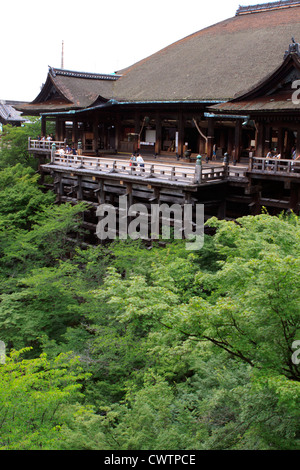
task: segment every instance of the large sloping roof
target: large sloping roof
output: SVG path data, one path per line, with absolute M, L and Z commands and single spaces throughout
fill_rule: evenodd
M 113 75 L 89 74 L 50 68 L 46 82 L 37 98 L 30 104 L 22 108 L 23 113 L 35 113 L 83 109 L 101 103 L 113 100 L 124 103 L 129 102 L 216 101 L 228 101 L 264 78 L 266 74 L 278 68 L 282 62 L 284 53 L 293 37 L 300 41 L 300 1 L 287 0 L 251 7 L 240 7 L 235 16 L 197 32 L 172 44 L 164 49 Z
M 193 34 L 169 46 L 147 58 L 120 72 L 124 75 L 116 82 L 114 99 L 133 100 L 193 100 L 211 99 L 228 100 L 260 80 L 268 73 L 280 65 L 285 51 L 292 37 L 300 36 L 300 3 L 290 2 L 291 8 L 281 8 L 244 12 Z
M 47 79 L 40 92 L 36 98 L 30 103 L 20 108 L 24 113 L 29 113 L 33 112 L 38 113 L 54 111 L 60 111 L 82 109 L 93 105 L 99 98 L 105 101 L 111 97 L 113 93 L 113 85 L 120 76 L 113 74 L 111 75 L 79 72 L 49 67 Z
M 225 113 L 244 113 L 280 112 L 295 112 L 299 113 L 300 109 L 299 104 L 300 66 L 300 51 L 299 44 L 290 44 L 290 50 L 291 52 L 287 54 L 283 62 L 276 70 L 269 74 L 261 81 L 253 86 L 247 91 L 225 103 L 220 103 L 210 107 L 210 110 Z

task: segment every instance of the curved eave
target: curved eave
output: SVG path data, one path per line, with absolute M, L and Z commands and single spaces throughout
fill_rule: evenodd
M 67 103 L 74 103 L 68 98 L 67 98 L 65 94 L 60 90 L 55 81 L 52 77 L 50 73 L 48 73 L 47 79 L 45 84 L 43 85 L 42 89 L 39 94 L 30 104 L 36 104 L 45 102 L 45 100 L 49 93 L 52 87 L 54 86 L 56 91 L 62 100 L 63 100 Z
M 112 99 L 98 105 L 89 107 L 82 109 L 74 109 L 63 111 L 58 111 L 51 112 L 46 111 L 39 114 L 46 116 L 72 115 L 83 113 L 87 113 L 93 111 L 101 110 L 107 108 L 111 108 L 114 106 L 143 106 L 152 105 L 150 106 L 161 105 L 174 105 L 178 106 L 179 104 L 184 105 L 197 105 L 201 107 L 214 104 L 226 103 L 226 100 L 199 100 L 167 101 L 119 101 Z
M 258 97 L 271 91 L 274 86 L 278 85 L 281 81 L 293 67 L 300 71 L 300 58 L 294 53 L 290 53 L 284 60 L 281 65 L 248 90 L 243 92 L 236 96 L 230 101 L 231 103 L 253 99 Z

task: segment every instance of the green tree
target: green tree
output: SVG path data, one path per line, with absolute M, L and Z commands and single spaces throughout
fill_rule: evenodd
M 40 122 L 40 118 L 34 118 L 30 117 L 30 121 L 19 127 L 8 125 L 3 126 L 3 130 L 0 136 L 0 169 L 16 165 L 18 163 L 24 165 L 37 169 L 37 162 L 28 152 L 28 138 L 30 137 L 36 139 L 40 133 L 41 124 Z
M 63 439 L 61 428 L 65 420 L 70 420 L 73 412 L 72 403 L 74 406 L 82 400 L 81 382 L 87 378 L 82 372 L 79 361 L 72 354 L 59 356 L 52 361 L 48 360 L 45 354 L 35 359 L 23 359 L 22 355 L 26 350 L 15 352 L 14 350 L 7 359 L 5 363 L 0 365 L 0 450 L 51 450 L 59 448 Z

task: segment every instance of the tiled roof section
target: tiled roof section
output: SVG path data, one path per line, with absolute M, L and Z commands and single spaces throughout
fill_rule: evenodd
M 51 76 L 52 81 L 56 88 L 64 96 L 73 104 L 72 108 L 77 109 L 84 108 L 92 105 L 97 99 L 100 96 L 106 99 L 110 99 L 113 93 L 113 89 L 115 82 L 119 79 L 119 75 L 98 74 L 73 71 L 63 69 L 49 68 L 49 76 Z
M 15 108 L 10 104 L 8 104 L 4 101 L 0 101 L 0 122 L 5 123 L 9 123 L 22 122 L 25 120 L 21 117 L 21 113 L 15 110 Z
M 286 112 L 290 113 L 293 111 L 299 112 L 299 105 L 292 101 L 291 96 L 291 92 L 285 96 L 279 95 L 271 97 L 262 97 L 255 100 L 247 101 L 233 102 L 229 102 L 225 105 L 219 105 L 217 111 L 221 113 L 232 114 L 243 114 L 268 112 Z M 209 110 L 214 111 L 214 108 Z
M 47 79 L 40 93 L 32 102 L 18 108 L 24 113 L 34 113 L 38 114 L 44 112 L 60 111 L 76 109 L 82 109 L 90 106 L 101 96 L 104 101 L 110 99 L 113 93 L 113 89 L 115 82 L 119 79 L 119 75 L 112 74 L 112 75 L 81 72 L 49 67 Z
M 105 74 L 91 73 L 74 71 L 49 67 L 49 72 L 53 77 L 60 76 L 79 78 L 84 79 L 105 80 L 110 80 L 114 81 L 118 79 L 121 75 L 113 74 Z
M 268 75 L 259 83 L 255 85 L 250 89 L 226 103 L 218 104 L 210 107 L 211 111 L 234 113 L 264 112 L 277 111 L 281 112 L 285 111 L 295 111 L 299 112 L 300 108 L 298 98 L 294 100 L 295 84 L 298 89 L 300 77 L 300 57 L 296 52 L 291 52 L 285 59 L 279 68 Z M 298 91 L 295 92 L 298 96 Z
M 50 68 L 44 89 L 26 109 L 36 113 L 49 111 L 78 110 L 92 106 L 99 98 L 104 102 L 111 99 L 121 102 L 155 102 L 202 101 L 206 100 L 227 101 L 262 80 L 266 75 L 280 66 L 285 52 L 292 38 L 299 42 L 300 20 L 300 2 L 293 3 L 293 8 L 270 8 L 251 14 L 240 14 L 199 31 L 172 44 L 156 53 L 121 71 L 116 75 L 91 74 L 60 69 Z
M 158 100 L 168 101 L 172 100 L 211 99 L 228 100 L 243 90 L 250 88 L 253 84 L 264 78 L 267 73 L 275 69 L 281 64 L 283 56 L 293 36 L 297 42 L 300 38 L 296 36 L 300 30 L 300 5 L 292 8 L 280 9 L 260 12 L 252 15 L 238 15 L 199 31 L 169 46 L 122 71 L 123 75 L 116 83 L 114 98 L 130 101 L 141 100 L 147 101 Z
M 300 5 L 300 1 L 298 0 L 283 0 L 285 1 L 270 2 L 261 4 L 246 6 L 239 6 L 239 8 L 236 13 L 236 15 L 240 15 L 249 14 L 255 13 L 268 10 L 272 10 L 286 8 L 290 8 L 295 6 Z

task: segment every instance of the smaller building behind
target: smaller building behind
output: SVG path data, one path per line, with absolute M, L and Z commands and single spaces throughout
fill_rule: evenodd
M 0 128 L 4 125 L 10 124 L 11 125 L 15 126 L 19 126 L 27 120 L 21 116 L 22 113 L 16 110 L 14 106 L 22 104 L 22 103 L 15 101 L 0 100 Z

